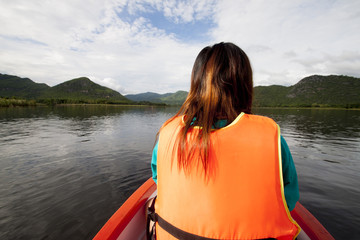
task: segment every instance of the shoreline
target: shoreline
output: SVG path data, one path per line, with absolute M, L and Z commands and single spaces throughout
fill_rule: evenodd
M 158 103 L 135 103 L 137 102 L 131 103 L 70 103 L 48 104 L 35 101 L 37 100 L 16 99 L 12 99 L 0 98 L 0 108 L 26 107 L 42 107 L 47 106 L 45 107 L 64 106 L 107 106 L 105 107 L 111 106 L 116 107 L 120 106 L 125 107 L 123 106 L 134 107 L 179 107 L 182 105 L 170 105 Z M 253 106 L 252 109 L 300 109 L 323 110 L 354 110 L 359 111 L 360 109 L 359 107 L 340 107 L 342 106 L 336 107 L 326 106 L 322 107 L 316 106 L 312 107 L 308 106 L 305 107 L 299 106 Z
M 32 107 L 61 107 L 82 106 L 92 106 L 113 107 L 160 107 L 164 108 L 169 107 L 182 107 L 179 105 L 158 105 L 154 104 L 154 105 L 150 104 L 144 105 L 146 104 L 98 104 L 80 103 L 70 104 L 72 103 L 66 104 L 61 104 L 49 105 L 41 103 L 37 103 L 35 104 L 27 104 L 29 105 L 23 104 L 25 105 L 21 104 L 20 105 L 16 104 L 10 104 L 5 106 L 0 104 L 0 109 L 3 108 L 16 108 L 25 107 L 23 108 Z M 295 109 L 300 110 L 306 109 L 311 110 L 345 110 L 360 111 L 360 108 L 356 108 L 336 107 L 254 107 L 251 109 L 281 109 L 288 110 L 292 109 L 297 110 Z
M 297 107 L 293 106 L 295 107 L 252 107 L 252 109 L 301 109 L 320 110 L 360 110 L 360 108 L 355 108 L 337 107 Z
M 18 99 L 4 98 L 0 98 L 0 108 L 24 107 L 41 107 L 48 106 L 46 107 L 61 106 L 133 106 L 131 107 L 139 106 L 137 107 L 146 106 L 152 106 L 161 107 L 170 106 L 165 104 L 147 103 L 131 103 L 133 102 L 125 103 L 59 103 L 47 104 L 36 100 Z

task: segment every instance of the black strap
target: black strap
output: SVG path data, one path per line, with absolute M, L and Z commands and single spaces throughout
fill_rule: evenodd
M 166 231 L 173 236 L 178 239 L 195 240 L 219 240 L 217 239 L 209 238 L 200 236 L 190 233 L 184 231 L 174 226 L 162 218 L 157 214 L 155 214 L 156 219 L 160 227 L 164 229 Z
M 221 239 L 217 239 L 204 237 L 190 233 L 189 233 L 178 228 L 173 225 L 162 218 L 157 214 L 155 212 L 155 217 L 154 218 L 157 223 L 158 221 L 159 226 L 162 228 L 174 237 L 181 240 L 219 240 Z M 261 240 L 273 240 L 271 239 L 277 240 L 274 238 L 266 238 L 264 239 L 258 239 Z
M 156 236 L 155 225 L 154 223 L 150 230 L 150 222 L 156 222 L 155 209 L 155 201 L 157 196 L 154 197 L 156 198 L 153 198 L 150 206 L 148 206 L 147 211 L 147 215 L 146 232 L 146 239 L 149 240 L 156 240 Z

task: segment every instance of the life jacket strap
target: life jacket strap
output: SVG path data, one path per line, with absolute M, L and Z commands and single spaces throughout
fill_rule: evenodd
M 155 218 L 161 228 L 163 228 L 163 229 L 174 237 L 181 240 L 219 240 L 217 239 L 209 238 L 196 235 L 182 230 L 176 227 L 162 218 L 156 213 L 155 214 Z
M 147 215 L 146 226 L 146 239 L 149 240 L 156 240 L 156 235 L 155 224 L 156 220 L 155 211 L 155 201 L 157 196 L 154 196 L 156 197 L 148 201 L 151 201 L 150 205 L 147 208 L 146 217 Z M 151 225 L 152 223 L 152 227 Z
M 155 222 L 158 222 L 159 226 L 174 237 L 180 240 L 219 240 L 221 239 L 209 238 L 189 233 L 178 228 L 173 225 L 162 218 L 156 213 L 154 215 Z M 275 238 L 265 238 L 263 239 L 258 239 L 261 240 L 269 240 L 273 239 L 275 240 Z

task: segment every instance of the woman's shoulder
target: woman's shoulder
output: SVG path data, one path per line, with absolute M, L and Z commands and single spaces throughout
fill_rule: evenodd
M 260 115 L 254 114 L 244 114 L 244 117 L 249 119 L 260 123 L 265 123 L 265 122 L 276 125 L 278 124 L 271 118 L 267 116 Z
M 184 115 L 179 115 L 181 116 L 175 116 L 170 118 L 164 123 L 160 129 L 160 131 L 164 129 L 165 128 L 177 126 L 183 124 L 184 124 Z

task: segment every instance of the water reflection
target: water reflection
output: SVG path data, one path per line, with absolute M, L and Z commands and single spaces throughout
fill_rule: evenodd
M 305 133 L 307 137 L 312 137 L 325 136 L 323 137 L 331 136 L 344 137 L 342 138 L 354 137 L 356 138 L 360 136 L 359 131 L 360 133 L 360 111 L 353 110 L 319 109 L 255 109 L 255 113 L 268 116 L 272 118 L 283 128 L 293 130 L 293 132 L 301 133 L 302 137 Z
M 258 109 L 257 113 L 269 116 L 276 120 L 280 126 L 283 134 L 288 143 L 296 165 L 299 179 L 300 195 L 300 200 L 329 230 L 338 239 L 356 239 L 359 233 L 359 229 L 353 229 L 352 226 L 360 225 L 360 205 L 357 203 L 360 198 L 360 193 L 358 186 L 360 179 L 359 171 L 360 167 L 360 111 L 335 110 L 313 109 Z
M 169 109 L 156 109 L 149 107 L 88 106 L 69 106 L 49 108 L 18 108 L 0 109 L 0 150 L 1 154 L 0 169 L 0 239 L 91 239 L 104 223 L 135 189 L 143 183 L 151 174 L 149 163 L 155 135 L 161 125 L 169 116 Z
M 151 175 L 150 164 L 151 153 L 157 131 L 163 123 L 179 109 L 175 108 L 101 106 L 63 106 L 51 108 L 16 108 L 0 109 L 0 239 L 91 239 L 104 223 L 135 189 Z M 357 239 L 352 236 L 359 230 L 353 227 L 360 225 L 360 206 L 358 202 L 360 192 L 358 188 L 360 151 L 360 111 L 293 109 L 255 109 L 256 113 L 272 117 L 280 125 L 282 132 L 290 147 L 298 171 L 301 201 L 305 206 L 309 208 L 337 239 Z

